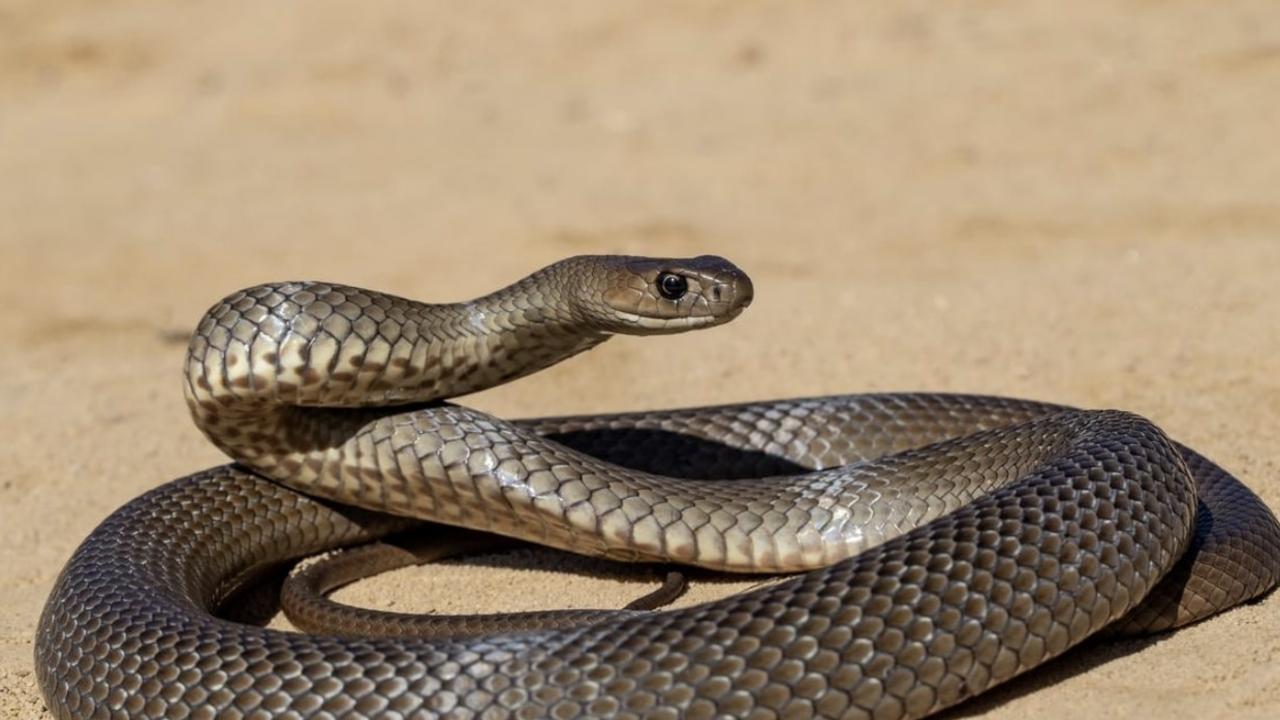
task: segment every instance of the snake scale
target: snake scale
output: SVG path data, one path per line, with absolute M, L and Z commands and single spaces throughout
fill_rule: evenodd
M 260 285 L 225 298 L 202 318 L 188 348 L 184 381 L 189 408 L 201 430 L 236 462 L 161 485 L 111 514 L 75 551 L 52 591 L 36 631 L 36 671 L 47 705 L 58 718 L 702 717 L 920 717 L 954 704 L 1058 655 L 1098 631 L 1152 632 L 1181 625 L 1264 593 L 1278 582 L 1280 526 L 1260 500 L 1230 475 L 1136 415 L 979 396 L 908 394 L 850 395 L 615 415 L 504 421 L 444 400 L 541 369 L 619 334 L 669 333 L 726 323 L 750 304 L 754 288 L 745 274 L 722 258 L 662 259 L 592 256 L 566 259 L 471 303 L 428 305 L 346 286 L 301 282 Z M 491 532 L 578 552 L 624 560 L 667 560 L 735 572 L 800 573 L 739 595 L 681 609 L 630 614 L 567 628 L 442 640 L 299 634 L 232 622 L 212 613 L 256 568 L 382 537 L 409 525 L 408 517 Z

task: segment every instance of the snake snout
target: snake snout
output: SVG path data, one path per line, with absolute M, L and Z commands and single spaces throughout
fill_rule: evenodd
M 725 259 L 714 256 L 703 257 L 720 261 L 724 266 L 716 276 L 708 279 L 707 298 L 713 308 L 720 308 L 721 312 L 731 312 L 735 316 L 750 305 L 754 296 L 754 288 L 750 277 L 744 272 Z

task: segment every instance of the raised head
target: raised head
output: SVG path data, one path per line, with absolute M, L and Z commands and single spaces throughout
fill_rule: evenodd
M 624 256 L 583 256 L 567 259 L 547 270 L 561 270 L 564 281 L 575 287 L 567 288 L 577 313 L 596 328 L 605 332 L 643 335 L 673 333 L 721 324 L 733 319 L 751 303 L 753 296 L 752 282 L 744 272 L 724 258 L 707 255 L 691 258 L 655 258 Z

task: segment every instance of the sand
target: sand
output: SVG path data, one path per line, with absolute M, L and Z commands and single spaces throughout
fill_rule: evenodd
M 739 321 L 701 334 L 654 339 L 620 338 L 548 372 L 467 399 L 468 404 L 508 417 L 688 405 L 797 395 L 911 389 L 996 393 L 1140 412 L 1234 471 L 1274 507 L 1280 507 L 1280 154 L 1273 149 L 1280 109 L 1280 13 L 1272 3 L 1123 2 L 837 3 L 310 3 L 9 0 L 0 6 L 0 460 L 0 717 L 45 717 L 32 672 L 32 638 L 39 611 L 62 563 L 103 516 L 148 488 L 223 460 L 190 424 L 177 381 L 184 335 L 207 306 L 229 291 L 266 280 L 324 278 L 436 301 L 473 297 L 567 254 L 727 255 L 755 277 L 757 301 Z M 979 717 L 1202 717 L 1280 717 L 1280 597 L 1275 596 L 1152 641 L 1087 646 L 957 711 Z M 527 552 L 395 574 L 356 586 L 344 597 L 379 607 L 483 610 L 588 605 L 637 595 L 648 581 L 549 552 Z M 713 597 L 741 586 L 700 582 L 693 598 Z

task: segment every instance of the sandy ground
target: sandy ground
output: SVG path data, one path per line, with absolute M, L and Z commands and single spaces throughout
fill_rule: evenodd
M 274 279 L 326 278 L 432 300 L 470 298 L 564 255 L 588 252 L 728 255 L 755 277 L 757 302 L 738 322 L 697 336 L 617 340 L 541 375 L 470 398 L 469 403 L 504 416 L 589 412 L 870 390 L 923 389 L 996 393 L 1139 411 L 1235 471 L 1272 505 L 1280 508 L 1280 152 L 1280 15 L 1273 3 L 1101 2 L 859 3 L 634 3 L 206 2 L 5 0 L 0 9 L 0 417 L 0 608 L 0 717 L 44 717 L 31 667 L 34 623 L 57 572 L 79 541 L 110 511 L 146 489 L 222 460 L 189 423 L 178 385 L 182 336 L 212 301 L 238 287 Z M 1079 715 L 1083 717 L 1280 717 L 1280 595 L 1167 637 L 1083 649 L 959 711 L 987 718 Z M 483 610 L 586 605 L 634 596 L 645 583 L 546 552 L 525 553 L 396 574 L 360 585 L 345 596 L 380 607 Z M 697 598 L 733 589 L 704 583 Z

